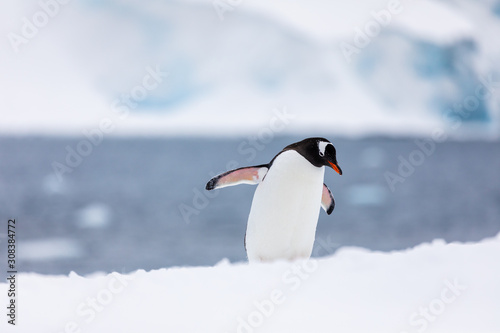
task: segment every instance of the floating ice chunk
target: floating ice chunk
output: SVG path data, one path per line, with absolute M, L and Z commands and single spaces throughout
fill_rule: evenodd
M 76 223 L 78 227 L 83 228 L 103 228 L 110 224 L 112 215 L 110 208 L 106 205 L 101 203 L 93 203 L 79 210 L 76 214 L 77 219 Z
M 82 246 L 75 240 L 66 238 L 51 238 L 53 239 L 33 240 L 23 240 L 19 247 L 19 258 L 23 260 L 34 261 L 45 261 L 61 259 L 69 259 L 82 257 L 84 253 Z
M 43 178 L 42 183 L 42 188 L 44 192 L 51 195 L 54 194 L 63 194 L 67 192 L 67 185 L 64 180 L 60 180 L 55 174 L 48 174 Z

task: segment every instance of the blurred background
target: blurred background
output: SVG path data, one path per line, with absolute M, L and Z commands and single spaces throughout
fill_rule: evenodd
M 213 175 L 236 167 L 266 163 L 286 145 L 310 136 L 323 136 L 334 142 L 343 176 L 326 169 L 325 181 L 338 202 L 333 215 L 320 214 L 314 256 L 325 256 L 344 246 L 358 246 L 377 251 L 400 250 L 437 239 L 452 241 L 477 241 L 500 232 L 500 38 L 500 0 L 407 1 L 282 1 L 188 0 L 180 1 L 138 0 L 69 0 L 8 1 L 0 6 L 0 143 L 0 256 L 6 259 L 7 219 L 17 220 L 18 270 L 54 274 L 147 270 L 173 266 L 212 265 L 227 257 L 233 263 L 246 260 L 243 240 L 254 187 L 244 185 L 208 193 L 203 187 Z

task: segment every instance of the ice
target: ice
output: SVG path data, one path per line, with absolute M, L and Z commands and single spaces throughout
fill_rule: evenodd
M 76 223 L 78 227 L 83 228 L 102 228 L 107 226 L 111 223 L 112 213 L 110 209 L 107 205 L 100 203 L 93 203 L 81 209 L 76 212 Z
M 102 119 L 111 119 L 112 129 L 104 135 L 186 135 L 209 136 L 254 134 L 271 123 L 273 109 L 286 107 L 295 118 L 277 131 L 281 134 L 310 132 L 359 136 L 374 134 L 407 135 L 428 135 L 435 129 L 445 129 L 458 138 L 468 129 L 480 136 L 499 136 L 498 82 L 500 46 L 494 32 L 500 30 L 500 19 L 497 8 L 488 2 L 450 1 L 401 1 L 401 10 L 391 16 L 388 22 L 377 23 L 381 13 L 389 9 L 387 1 L 360 1 L 351 4 L 344 1 L 270 1 L 234 2 L 221 21 L 211 1 L 123 1 L 105 0 L 60 5 L 57 14 L 16 52 L 7 37 L 3 40 L 0 87 L 3 92 L 3 114 L 0 134 L 44 134 L 81 136 L 97 130 Z M 2 34 L 21 33 L 25 16 L 29 19 L 43 8 L 36 0 L 22 4 L 2 2 Z M 378 33 L 370 37 L 348 63 L 338 46 L 343 42 L 353 44 L 357 30 L 379 24 Z M 455 127 L 450 112 L 461 120 L 459 128 Z M 150 75 L 157 70 L 165 75 Z
M 45 261 L 65 259 L 74 259 L 82 256 L 84 250 L 77 240 L 66 238 L 51 238 L 49 239 L 44 239 L 22 240 L 19 245 L 18 249 L 19 253 L 19 259 L 23 261 Z
M 42 188 L 44 192 L 50 195 L 59 194 L 64 194 L 68 191 L 66 183 L 59 181 L 59 180 L 56 175 L 52 174 L 48 174 L 43 178 L 42 183 Z

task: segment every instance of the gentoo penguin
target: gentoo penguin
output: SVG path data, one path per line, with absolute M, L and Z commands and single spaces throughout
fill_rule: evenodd
M 336 155 L 336 150 L 331 142 L 323 138 L 315 137 L 305 139 L 287 146 L 280 152 L 267 164 L 240 168 L 223 173 L 211 179 L 206 186 L 207 190 L 242 184 L 258 184 L 254 195 L 248 220 L 245 238 L 245 246 L 249 262 L 268 261 L 283 259 L 292 260 L 300 258 L 309 258 L 312 252 L 320 206 L 330 215 L 336 205 L 334 199 L 327 186 L 323 182 L 325 165 L 332 168 L 341 176 L 342 171 L 337 162 Z

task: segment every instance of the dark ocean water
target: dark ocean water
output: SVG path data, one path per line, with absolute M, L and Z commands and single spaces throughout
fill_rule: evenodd
M 17 270 L 49 274 L 66 274 L 71 271 L 84 274 L 100 271 L 127 272 L 138 269 L 152 269 L 182 265 L 212 265 L 224 258 L 234 261 L 245 261 L 243 240 L 254 187 L 242 185 L 208 193 L 203 189 L 206 183 L 214 174 L 236 167 L 266 163 L 286 145 L 305 137 L 276 137 L 270 142 L 257 141 L 253 143 L 247 138 L 220 139 L 158 138 L 107 138 L 98 146 L 82 144 L 80 139 L 35 137 L 29 138 L 0 137 L 0 262 L 6 262 L 6 223 L 9 218 L 16 218 L 17 256 Z M 500 230 L 500 142 L 445 142 L 421 148 L 411 139 L 370 138 L 355 140 L 330 137 L 337 149 L 337 157 L 345 175 L 339 176 L 332 170 L 326 169 L 325 181 L 335 197 L 337 205 L 331 216 L 321 212 L 317 232 L 316 256 L 326 255 L 343 246 L 359 246 L 374 250 L 387 251 L 402 249 L 439 238 L 449 241 L 476 241 L 496 235 Z M 72 156 L 67 164 L 68 148 L 88 154 L 80 160 Z M 386 178 L 387 171 L 399 176 L 392 189 Z M 66 172 L 59 181 L 53 165 L 64 166 Z

